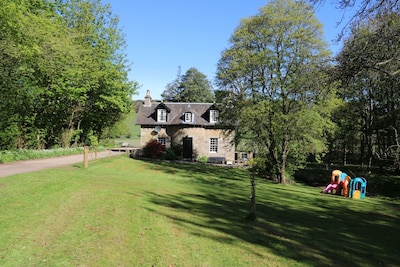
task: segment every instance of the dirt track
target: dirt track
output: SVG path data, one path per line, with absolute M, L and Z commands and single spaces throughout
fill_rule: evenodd
M 0 178 L 12 175 L 37 171 L 50 168 L 55 168 L 57 167 L 71 165 L 75 163 L 83 162 L 83 153 L 78 155 L 64 156 L 52 158 L 32 160 L 20 161 L 8 163 L 0 164 Z M 102 158 L 110 156 L 114 156 L 124 154 L 124 152 L 104 151 L 103 152 L 91 153 L 89 155 L 89 160 L 93 160 L 97 158 Z

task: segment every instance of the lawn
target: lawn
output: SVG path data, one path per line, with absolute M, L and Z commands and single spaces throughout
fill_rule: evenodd
M 122 136 L 114 140 L 115 144 L 119 146 L 125 143 L 129 144 L 131 146 L 139 147 L 140 145 L 140 126 L 136 125 L 136 116 L 137 116 L 136 112 L 132 111 L 127 117 L 125 120 L 128 130 L 127 136 Z
M 321 188 L 293 184 L 282 185 L 259 181 L 257 188 L 257 221 L 245 220 L 249 210 L 249 185 L 247 173 L 242 170 L 198 164 L 170 163 L 133 160 L 122 156 L 99 160 L 84 169 L 79 165 L 8 177 L 0 179 L 0 266 L 400 266 L 400 260 L 398 256 L 400 209 L 400 201 L 387 198 L 369 197 L 358 201 L 320 193 Z

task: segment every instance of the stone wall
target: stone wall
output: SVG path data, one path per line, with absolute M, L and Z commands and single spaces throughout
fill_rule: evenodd
M 151 140 L 156 140 L 160 137 L 166 138 L 166 147 L 170 147 L 171 145 L 178 144 L 182 145 L 184 137 L 188 137 L 192 138 L 193 150 L 193 159 L 196 160 L 201 156 L 212 157 L 225 157 L 226 161 L 229 161 L 233 162 L 235 158 L 235 147 L 230 142 L 234 136 L 226 137 L 223 136 L 223 131 L 219 129 L 200 127 L 165 126 L 158 132 L 154 131 L 154 127 L 148 127 L 150 128 L 142 127 L 141 130 L 141 146 L 143 147 Z M 218 152 L 210 152 L 210 138 L 218 138 Z

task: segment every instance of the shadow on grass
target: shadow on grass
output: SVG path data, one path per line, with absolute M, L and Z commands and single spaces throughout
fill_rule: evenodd
M 196 164 L 180 164 L 155 162 L 150 166 L 160 171 L 188 178 L 188 182 L 200 189 L 201 194 L 185 193 L 162 195 L 148 192 L 149 200 L 159 206 L 169 208 L 153 211 L 168 217 L 192 234 L 212 239 L 218 242 L 227 243 L 248 248 L 245 243 L 253 244 L 251 253 L 262 257 L 260 250 L 255 248 L 261 246 L 266 250 L 278 256 L 314 266 L 400 266 L 400 260 L 397 255 L 397 250 L 400 233 L 398 226 L 400 205 L 395 202 L 387 202 L 380 199 L 360 201 L 322 194 L 312 188 L 300 186 L 291 186 L 259 183 L 257 197 L 257 220 L 249 221 L 244 219 L 248 213 L 250 201 L 248 197 L 250 190 L 246 185 L 248 178 L 247 173 L 240 170 Z M 216 236 L 214 231 L 220 232 L 220 236 Z

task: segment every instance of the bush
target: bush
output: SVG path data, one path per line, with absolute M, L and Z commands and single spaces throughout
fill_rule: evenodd
M 165 150 L 165 146 L 155 140 L 150 140 L 143 149 L 143 156 L 147 158 L 158 159 L 159 159 Z
M 207 163 L 208 161 L 208 157 L 203 155 L 204 156 L 200 156 L 198 159 L 198 162 L 203 163 Z

